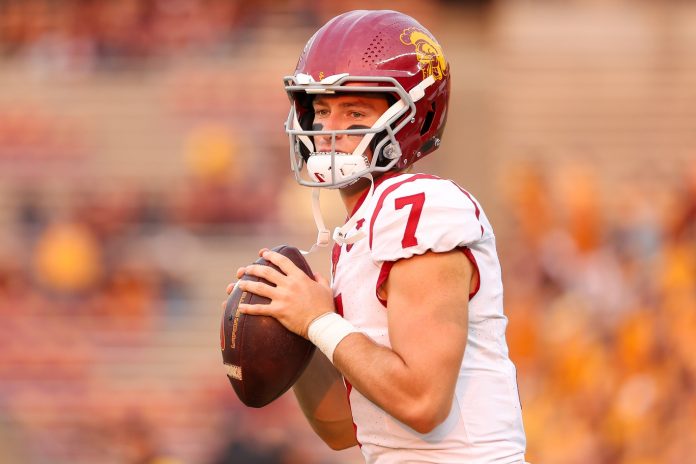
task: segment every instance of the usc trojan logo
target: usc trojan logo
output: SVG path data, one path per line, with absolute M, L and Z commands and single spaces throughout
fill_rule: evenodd
M 417 57 L 422 69 L 424 79 L 432 75 L 437 80 L 441 80 L 448 72 L 448 66 L 441 47 L 435 40 L 422 31 L 415 28 L 408 28 L 403 31 L 400 36 L 400 41 L 406 45 L 414 45 Z

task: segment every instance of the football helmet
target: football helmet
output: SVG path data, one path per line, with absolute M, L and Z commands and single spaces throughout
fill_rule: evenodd
M 328 22 L 309 39 L 299 59 L 293 75 L 284 78 L 285 88 L 291 102 L 286 128 L 290 143 L 291 164 L 298 182 L 304 186 L 340 188 L 351 184 L 361 177 L 394 169 L 401 170 L 438 148 L 445 127 L 450 89 L 450 70 L 440 45 L 429 31 L 412 18 L 399 12 L 387 10 L 356 10 L 339 15 Z M 382 92 L 391 106 L 371 127 L 348 128 L 344 130 L 327 130 L 313 125 L 314 115 L 312 100 L 316 95 L 343 92 Z M 362 135 L 362 139 L 353 153 L 342 153 L 335 150 L 337 136 Z M 317 152 L 314 148 L 314 136 L 330 137 L 332 144 L 331 152 Z M 368 147 L 372 149 L 372 160 L 365 155 Z M 308 169 L 303 175 L 303 165 Z

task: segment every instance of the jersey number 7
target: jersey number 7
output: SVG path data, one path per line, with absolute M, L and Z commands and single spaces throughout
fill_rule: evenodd
M 398 210 L 410 205 L 411 206 L 403 238 L 401 243 L 403 248 L 406 248 L 418 245 L 418 241 L 415 234 L 421 216 L 426 194 L 422 192 L 417 194 L 402 197 L 395 199 L 395 208 Z

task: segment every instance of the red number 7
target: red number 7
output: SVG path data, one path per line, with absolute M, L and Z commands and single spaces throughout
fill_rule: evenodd
M 415 235 L 419 220 L 420 219 L 425 199 L 425 195 L 422 191 L 421 193 L 395 199 L 395 209 L 401 209 L 408 205 L 411 205 L 406 227 L 402 241 L 402 247 L 406 248 L 414 246 L 418 244 L 418 241 Z

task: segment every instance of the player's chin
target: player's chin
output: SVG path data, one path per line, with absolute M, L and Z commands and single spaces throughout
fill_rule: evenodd
M 341 192 L 345 194 L 349 194 L 361 192 L 367 187 L 369 187 L 370 180 L 363 178 L 359 178 L 355 180 L 344 186 L 340 187 Z

